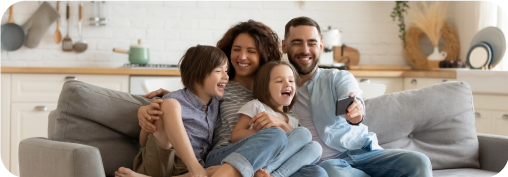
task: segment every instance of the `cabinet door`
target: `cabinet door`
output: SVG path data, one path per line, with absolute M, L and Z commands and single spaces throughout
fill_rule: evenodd
M 48 131 L 48 116 L 51 110 L 55 110 L 57 105 L 56 103 L 14 103 L 11 107 L 11 171 L 14 175 L 19 176 L 19 171 L 18 150 L 19 142 L 24 139 L 34 137 L 47 137 Z
M 508 111 L 493 111 L 492 113 L 492 117 L 494 121 L 494 134 L 508 136 Z
M 426 86 L 428 86 L 444 82 L 451 81 L 456 81 L 456 79 L 446 78 L 426 78 Z
M 359 83 L 362 82 L 374 83 L 379 84 L 384 84 L 386 87 L 385 95 L 386 94 L 402 91 L 403 89 L 403 79 L 401 78 L 373 78 L 359 77 L 361 78 L 356 78 Z
M 34 103 L 39 102 L 57 102 L 63 85 L 68 80 L 79 80 L 94 85 L 118 91 L 128 92 L 129 76 L 127 75 L 83 75 L 61 74 L 12 74 L 12 84 L 11 88 L 12 92 L 12 101 L 25 103 L 30 102 Z
M 488 110 L 475 109 L 474 113 L 475 115 L 475 125 L 477 133 L 494 134 L 494 132 L 492 126 L 492 112 Z
M 11 74 L 1 74 L 1 110 L 0 133 L 0 137 L 1 143 L 0 148 L 0 152 L 3 164 L 5 165 L 6 169 L 9 169 L 10 161 L 10 141 L 9 143 L 10 137 L 10 115 L 11 97 L 10 92 Z
M 426 78 L 404 78 L 404 85 L 403 83 L 404 90 L 418 89 L 422 88 L 426 86 Z

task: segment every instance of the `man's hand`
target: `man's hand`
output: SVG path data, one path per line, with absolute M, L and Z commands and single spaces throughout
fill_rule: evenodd
M 253 124 L 253 129 L 254 129 L 258 131 L 266 128 L 273 127 L 277 127 L 283 129 L 285 129 L 282 127 L 286 124 L 287 124 L 284 120 L 279 117 L 269 114 L 265 112 L 261 112 L 256 115 L 249 121 L 249 125 Z
M 159 119 L 161 115 L 162 117 L 163 112 L 160 110 L 163 100 L 159 99 L 156 99 L 152 101 L 152 103 L 146 106 L 141 106 L 138 110 L 138 116 L 139 124 L 143 130 L 144 130 L 149 133 L 153 133 L 157 130 L 156 129 L 155 125 L 153 125 L 154 120 Z
M 161 88 L 160 89 L 147 94 L 142 96 L 143 97 L 151 99 L 155 97 L 156 96 L 162 97 L 163 96 L 169 93 L 169 91 L 167 90 L 165 90 Z
M 346 114 L 344 114 L 345 119 L 352 123 L 355 124 L 359 123 L 362 119 L 362 118 L 365 113 L 363 105 L 357 98 L 356 100 L 356 93 L 352 92 L 349 95 L 349 97 L 354 97 L 355 99 L 353 103 L 349 106 L 347 110 L 349 112 Z

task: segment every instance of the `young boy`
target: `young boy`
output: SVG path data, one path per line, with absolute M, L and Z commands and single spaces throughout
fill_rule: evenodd
M 156 132 L 151 134 L 141 129 L 139 142 L 143 148 L 141 152 L 135 157 L 133 170 L 122 167 L 115 173 L 115 176 L 122 177 L 148 176 L 159 177 L 165 177 L 186 174 L 186 176 L 210 176 L 216 169 L 211 167 L 206 170 L 203 168 L 204 164 L 204 159 L 211 148 L 214 127 L 216 119 L 218 115 L 219 103 L 215 97 L 219 97 L 223 96 L 225 87 L 229 79 L 227 74 L 228 62 L 226 55 L 219 49 L 211 46 L 196 45 L 198 46 L 189 48 L 180 61 L 180 69 L 182 81 L 185 88 L 174 92 L 171 92 L 163 96 L 163 101 L 159 108 L 163 113 L 160 119 L 154 120 L 153 124 L 156 126 Z M 146 109 L 148 106 L 144 106 L 139 109 Z

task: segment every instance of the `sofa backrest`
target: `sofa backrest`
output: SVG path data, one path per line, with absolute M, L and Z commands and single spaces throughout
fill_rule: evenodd
M 474 112 L 471 89 L 467 83 L 463 82 L 446 82 L 415 90 L 409 90 L 385 95 L 365 101 L 366 109 L 364 124 L 368 126 L 369 130 L 376 133 L 381 146 L 386 149 L 404 149 L 416 151 L 426 154 L 430 159 L 434 169 L 465 168 L 479 168 L 478 158 L 479 150 L 479 145 L 476 132 Z
M 120 166 L 132 168 L 134 158 L 140 149 L 138 141 L 140 129 L 137 116 L 137 111 L 140 106 L 147 105 L 151 102 L 151 100 L 141 97 L 92 85 L 78 81 L 69 81 L 64 84 L 56 109 L 49 114 L 48 134 L 48 138 L 57 141 L 77 143 L 97 147 L 100 151 L 106 175 L 114 177 L 114 173 Z

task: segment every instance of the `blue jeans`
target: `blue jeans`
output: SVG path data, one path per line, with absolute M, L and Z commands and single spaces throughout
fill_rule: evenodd
M 316 142 L 312 141 L 312 135 L 308 129 L 304 127 L 298 127 L 286 133 L 288 140 L 286 148 L 271 162 L 262 168 L 275 177 L 286 177 L 291 175 L 298 171 L 301 168 L 307 165 L 312 165 L 317 162 L 320 158 L 322 153 L 322 148 L 320 144 Z M 316 176 L 316 174 L 308 174 L 312 176 Z
M 249 177 L 253 176 L 254 172 L 269 163 L 286 147 L 288 139 L 285 132 L 278 128 L 266 128 L 237 142 L 227 145 L 214 148 L 208 155 L 205 163 L 205 167 L 220 165 L 223 163 L 228 163 L 234 167 L 245 177 Z
M 377 177 L 375 176 L 406 177 L 432 177 L 432 168 L 431 163 L 428 157 L 421 153 L 412 151 L 396 149 L 376 150 L 370 151 L 363 149 L 359 149 L 357 150 L 347 151 L 343 153 L 336 159 L 330 159 L 318 164 L 325 169 L 329 176 L 353 177 L 370 177 L 368 176 Z

